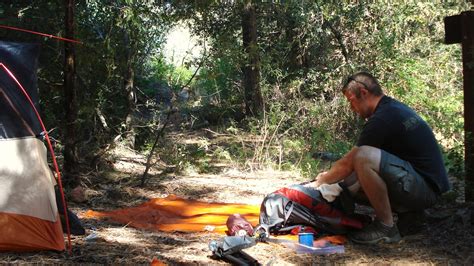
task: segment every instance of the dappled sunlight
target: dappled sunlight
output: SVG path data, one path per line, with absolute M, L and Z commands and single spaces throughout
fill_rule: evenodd
M 102 238 L 107 241 L 112 242 L 116 242 L 122 244 L 138 246 L 148 246 L 150 245 L 144 236 L 142 232 L 125 228 L 104 228 L 97 234 Z
M 280 188 L 297 183 L 303 182 L 304 179 L 295 173 L 270 170 L 263 170 L 251 172 L 238 170 L 232 167 L 230 171 L 225 170 L 220 174 L 201 174 L 195 173 L 191 175 L 177 176 L 171 180 L 165 180 L 160 184 L 169 189 L 171 193 L 181 195 L 185 192 L 190 191 L 195 191 L 192 193 L 185 194 L 191 196 L 197 195 L 196 198 L 207 201 L 253 204 L 260 204 L 264 196 Z M 208 195 L 201 193 L 211 189 L 220 192 Z M 176 187 L 178 180 L 180 185 Z
M 375 112 L 375 101 L 348 101 L 341 89 L 348 85 L 347 75 L 363 70 L 377 77 L 379 84 L 357 81 L 359 90 L 378 94 L 378 84 L 385 94 L 413 108 L 431 127 L 443 153 L 443 162 L 437 160 L 436 167 L 445 164 L 453 189 L 441 196 L 438 205 L 427 210 L 431 215 L 417 235 L 403 238 L 399 244 L 356 245 L 349 241 L 343 243 L 344 253 L 328 255 L 303 254 L 279 243 L 259 243 L 245 250 L 262 265 L 381 264 L 428 264 L 473 265 L 474 205 L 470 200 L 470 184 L 466 177 L 464 149 L 467 143 L 464 122 L 471 121 L 469 112 L 463 112 L 463 88 L 471 75 L 463 75 L 465 45 L 473 36 L 463 36 L 462 44 L 446 45 L 460 40 L 460 31 L 474 19 L 470 1 L 174 1 L 66 1 L 57 4 L 47 1 L 2 1 L 0 7 L 1 29 L 4 49 L 0 49 L 0 64 L 11 68 L 19 83 L 8 81 L 9 75 L 0 75 L 0 138 L 27 137 L 26 133 L 13 137 L 9 132 L 26 131 L 36 140 L 36 146 L 21 143 L 7 151 L 0 143 L 0 237 L 13 243 L 19 239 L 32 240 L 38 232 L 37 227 L 22 230 L 25 221 L 45 227 L 44 233 L 53 225 L 58 243 L 64 242 L 53 185 L 57 175 L 64 205 L 80 217 L 87 234 L 72 236 L 71 254 L 47 252 L 0 254 L 0 264 L 52 264 L 149 265 L 155 262 L 170 265 L 220 265 L 229 264 L 210 255 L 209 242 L 223 239 L 227 220 L 232 214 L 240 214 L 255 226 L 259 222 L 260 206 L 266 195 L 285 187 L 310 181 L 334 164 L 370 131 L 356 111 Z M 415 152 L 402 158 L 415 163 L 416 171 L 429 168 L 430 159 L 420 155 L 424 150 L 393 138 L 380 146 L 399 151 Z M 10 49 L 16 46 L 35 49 L 24 56 L 10 56 Z M 333 207 L 351 207 L 345 194 L 332 203 Z M 49 156 L 41 146 L 45 138 L 53 141 Z M 36 121 L 40 113 L 44 116 L 44 123 Z M 51 174 L 51 161 L 57 171 Z M 20 92 L 24 84 L 28 94 Z
M 150 249 L 172 261 L 178 261 L 193 264 L 212 264 L 208 258 L 210 254 L 207 245 L 211 239 L 217 239 L 223 236 L 227 228 L 225 223 L 229 215 L 239 212 L 255 226 L 258 221 L 259 206 L 265 195 L 282 187 L 303 182 L 310 179 L 296 172 L 275 170 L 270 167 L 262 170 L 249 171 L 230 164 L 221 168 L 219 173 L 211 173 L 177 171 L 151 176 L 145 187 L 127 186 L 133 183 L 126 172 L 115 172 L 110 180 L 119 180 L 115 182 L 109 182 L 102 186 L 121 192 L 119 200 L 106 206 L 110 211 L 89 211 L 85 213 L 81 213 L 80 217 L 107 226 L 107 223 L 120 224 L 124 230 L 133 232 L 132 228 L 142 229 L 143 241 L 138 233 L 120 235 L 120 229 L 115 230 L 119 240 L 107 239 L 113 243 L 132 246 L 138 241 L 137 247 L 141 249 Z M 425 250 L 428 244 L 410 240 L 394 245 L 381 245 L 373 248 L 345 243 L 345 255 L 320 257 L 297 254 L 282 246 L 260 244 L 245 250 L 265 264 L 275 258 L 279 265 L 298 265 L 304 263 L 320 264 L 335 261 L 346 264 L 393 264 L 417 264 L 427 262 L 441 261 L 445 256 L 440 249 L 441 244 L 433 244 L 429 251 Z M 106 200 L 110 195 L 105 192 L 102 200 Z M 150 242 L 156 242 L 158 246 L 148 246 Z M 124 161 L 138 163 L 136 159 Z M 130 208 L 118 209 L 126 206 L 135 206 Z M 97 206 L 103 210 L 105 206 Z M 130 244 L 126 243 L 130 236 Z M 400 257 L 400 253 L 408 255 Z
M 26 164 L 23 160 L 19 160 L 19 155 L 20 153 L 18 145 L 15 145 L 15 143 L 4 140 L 0 142 L 0 147 L 2 147 L 2 152 L 0 152 L 0 185 L 1 189 L 0 198 L 0 207 L 1 209 L 12 204 L 7 201 L 11 200 L 11 195 L 14 191 L 13 187 L 18 179 L 18 174 L 20 178 L 25 169 Z
M 129 162 L 121 160 L 113 164 L 114 170 L 119 171 L 123 173 L 133 174 L 142 172 L 145 170 L 145 166 L 140 164 L 138 164 L 135 162 Z
M 0 182 L 2 193 L 0 193 L 0 210 L 2 210 L 8 205 L 11 194 L 13 192 L 12 187 L 14 184 L 14 179 L 12 178 L 10 179 L 1 179 Z M 11 177 L 12 176 L 10 172 L 4 171 L 0 171 L 0 176 L 7 176 Z
M 54 222 L 56 218 L 57 211 L 52 183 L 54 182 L 52 174 L 46 163 L 46 149 L 41 141 L 32 137 L 33 138 L 13 139 L 0 141 L 0 147 L 2 151 L 0 154 L 0 201 L 1 211 L 18 214 L 29 215 Z

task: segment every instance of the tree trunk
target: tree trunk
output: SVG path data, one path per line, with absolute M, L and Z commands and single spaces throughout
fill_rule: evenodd
M 64 161 L 63 170 L 66 178 L 70 178 L 76 172 L 77 164 L 76 138 L 75 134 L 76 130 L 77 110 L 75 80 L 76 76 L 75 63 L 75 51 L 74 44 L 70 42 L 65 42 L 65 58 L 64 71 L 65 115 L 66 127 L 64 137 Z M 66 38 L 73 39 L 74 37 L 74 0 L 66 0 L 65 26 Z
M 127 111 L 127 115 L 125 119 L 125 128 L 126 132 L 124 137 L 125 143 L 129 148 L 134 148 L 135 144 L 135 139 L 136 133 L 134 127 L 134 114 L 136 107 L 135 100 L 134 77 L 133 62 L 134 58 L 131 46 L 130 35 L 126 32 L 125 35 L 126 62 L 126 67 L 124 75 L 124 89 L 126 93 L 128 106 Z
M 250 116 L 257 116 L 261 114 L 263 110 L 263 100 L 260 88 L 260 62 L 257 41 L 257 30 L 255 6 L 249 1 L 245 1 L 243 6 L 242 19 L 243 49 L 246 55 L 242 69 L 243 73 L 243 83 L 245 94 L 246 115 Z

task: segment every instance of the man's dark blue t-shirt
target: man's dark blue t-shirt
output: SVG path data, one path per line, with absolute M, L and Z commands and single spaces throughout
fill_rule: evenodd
M 357 146 L 361 146 L 366 145 L 378 148 L 397 156 L 402 159 L 411 163 L 412 167 L 439 193 L 446 192 L 450 187 L 443 161 L 441 153 L 436 140 L 432 131 L 428 124 L 410 108 L 404 104 L 394 99 L 384 95 L 378 104 L 374 113 L 365 124 L 362 132 L 357 142 Z

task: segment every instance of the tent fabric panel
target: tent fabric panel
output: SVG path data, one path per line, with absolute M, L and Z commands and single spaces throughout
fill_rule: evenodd
M 27 119 L 22 113 L 24 106 L 21 109 L 19 105 L 15 104 L 15 99 L 12 99 L 8 92 L 9 91 L 4 88 L 4 84 L 0 84 L 0 139 L 8 138 L 29 136 L 33 136 L 37 135 L 34 130 L 31 125 L 32 124 L 31 120 Z M 16 97 L 24 96 L 21 94 Z M 31 105 L 28 104 L 27 107 Z M 0 76 L 2 75 L 0 72 Z
M 34 217 L 24 215 L 5 213 L 0 213 L 0 251 L 26 251 L 49 250 L 54 250 L 61 251 L 65 249 L 65 244 L 61 224 L 59 217 L 56 217 L 56 222 L 47 221 Z
M 53 222 L 57 221 L 58 212 L 56 202 L 54 188 L 55 180 L 47 164 L 46 155 L 46 148 L 42 142 L 36 138 L 30 137 L 31 138 L 13 139 L 0 139 L 0 212 L 26 215 Z
M 3 68 L 0 71 L 0 138 L 9 138 L 29 136 L 40 134 L 42 130 L 35 113 L 29 102 L 16 83 L 6 72 Z M 38 92 L 37 85 L 37 77 L 36 73 L 38 64 L 39 44 L 7 42 L 0 41 L 0 62 L 8 68 L 22 85 L 30 96 L 37 109 L 39 110 Z

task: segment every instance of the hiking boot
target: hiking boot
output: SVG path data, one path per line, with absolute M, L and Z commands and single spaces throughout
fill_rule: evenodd
M 393 243 L 402 240 L 397 227 L 395 223 L 392 227 L 387 226 L 383 224 L 380 221 L 376 220 L 370 224 L 362 229 L 358 231 L 353 232 L 349 235 L 349 239 L 356 243 L 365 244 L 374 244 L 380 242 L 378 241 L 383 241 L 387 243 Z
M 416 234 L 420 232 L 423 228 L 426 220 L 425 214 L 423 210 L 419 211 L 412 211 L 408 212 L 398 213 L 397 226 L 399 229 L 401 236 L 406 236 Z

